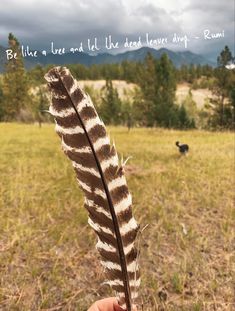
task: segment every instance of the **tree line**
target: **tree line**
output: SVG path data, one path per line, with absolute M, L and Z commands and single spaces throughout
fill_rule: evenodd
M 120 63 L 94 64 L 90 66 L 86 66 L 82 64 L 68 64 L 67 66 L 70 70 L 74 77 L 79 80 L 98 80 L 102 79 L 115 80 L 124 80 L 131 83 L 138 83 L 139 80 L 138 75 L 145 63 L 138 61 L 129 61 L 125 60 Z M 208 80 L 214 76 L 214 68 L 209 65 L 197 65 L 193 64 L 187 65 L 183 64 L 179 69 L 174 66 L 175 76 L 177 83 L 181 83 L 186 82 L 192 84 L 196 82 L 199 78 L 204 77 L 204 82 Z M 33 84 L 37 85 L 44 82 L 42 73 L 46 73 L 54 65 L 48 65 L 43 67 L 38 65 L 27 72 Z M 209 85 L 205 83 L 203 86 L 203 84 L 197 85 L 197 87 L 206 87 Z
M 134 62 L 124 61 L 119 64 L 107 64 L 93 65 L 89 67 L 79 64 L 68 65 L 74 77 L 80 80 L 90 80 L 105 79 L 106 83 L 104 88 L 99 92 L 92 89 L 87 89 L 104 121 L 108 124 L 133 126 L 154 126 L 184 129 L 198 127 L 195 105 L 190 92 L 185 101 L 180 104 L 176 104 L 176 89 L 178 83 L 189 83 L 192 89 L 203 88 L 208 88 L 212 90 L 213 96 L 204 111 L 199 112 L 206 115 L 205 127 L 224 129 L 232 129 L 234 125 L 235 95 L 235 70 L 227 70 L 226 65 L 234 59 L 227 45 L 218 57 L 216 69 L 206 65 L 183 65 L 177 69 L 165 53 L 159 59 L 155 59 L 149 52 L 143 62 Z M 25 70 L 22 56 L 17 58 L 10 60 L 6 64 L 4 73 L 0 78 L 0 121 L 20 121 L 27 122 L 38 121 L 39 124 L 50 121 L 50 116 L 44 112 L 48 109 L 48 97 L 43 76 L 53 65 L 44 67 L 38 66 L 30 70 Z M 117 90 L 113 85 L 112 80 L 123 80 L 133 83 L 137 86 L 130 99 L 124 100 L 120 98 Z M 8 40 L 10 48 L 20 56 L 20 43 L 13 34 L 9 34 Z

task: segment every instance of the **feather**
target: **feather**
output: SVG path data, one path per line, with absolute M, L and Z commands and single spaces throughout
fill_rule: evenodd
M 97 234 L 98 240 L 96 246 L 101 256 L 101 264 L 103 265 L 107 280 L 106 283 L 111 286 L 116 293 L 120 306 L 127 311 L 131 311 L 136 299 L 138 295 L 138 288 L 140 284 L 140 275 L 137 260 L 137 250 L 135 246 L 135 241 L 139 227 L 132 214 L 132 199 L 128 189 L 123 166 L 119 164 L 119 160 L 115 146 L 111 143 L 106 131 L 105 125 L 99 117 L 89 96 L 79 88 L 77 81 L 72 76 L 67 68 L 63 67 L 55 67 L 48 72 L 45 76 L 47 82 L 52 96 L 51 104 L 49 109 L 50 113 L 54 116 L 56 124 L 56 131 L 61 139 L 63 151 L 72 162 L 79 185 L 85 195 L 85 206 L 89 214 L 88 222 Z

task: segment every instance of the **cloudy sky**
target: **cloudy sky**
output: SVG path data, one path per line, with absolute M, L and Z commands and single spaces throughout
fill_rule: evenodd
M 175 50 L 185 50 L 185 41 L 173 45 L 172 40 L 174 33 L 181 37 L 186 36 L 191 41 L 187 42 L 187 50 L 210 56 L 217 55 L 226 43 L 232 50 L 234 43 L 234 0 L 226 0 L 222 1 L 214 0 L 106 0 L 99 1 L 95 0 L 1 0 L 0 7 L 0 45 L 7 46 L 7 37 L 9 32 L 13 32 L 22 44 L 27 45 L 34 49 L 43 49 L 50 50 L 51 41 L 53 41 L 56 47 L 78 47 L 83 41 L 83 47 L 87 48 L 87 39 L 90 38 L 92 42 L 96 36 L 98 43 L 98 47 L 105 47 L 105 36 L 112 35 L 113 41 L 119 42 L 119 49 L 111 51 L 116 54 L 122 51 L 126 36 L 130 40 L 137 40 L 141 36 L 141 43 L 145 45 L 147 32 L 152 39 L 167 37 L 168 41 L 164 47 Z M 210 40 L 204 40 L 204 32 L 207 28 L 212 33 L 224 32 L 224 37 Z M 154 46 L 158 49 L 162 46 Z

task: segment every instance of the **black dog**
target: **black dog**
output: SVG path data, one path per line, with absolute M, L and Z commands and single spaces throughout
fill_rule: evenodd
M 189 146 L 186 144 L 180 144 L 178 140 L 176 143 L 176 145 L 179 149 L 179 152 L 182 154 L 186 155 L 189 151 Z

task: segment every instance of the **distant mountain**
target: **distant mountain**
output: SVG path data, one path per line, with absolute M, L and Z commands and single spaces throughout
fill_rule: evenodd
M 199 64 L 203 65 L 208 64 L 213 66 L 215 64 L 211 61 L 210 61 L 201 55 L 196 54 L 189 51 L 175 52 L 165 48 L 162 48 L 158 50 L 151 48 L 146 47 L 142 47 L 142 48 L 132 51 L 128 51 L 120 54 L 114 55 L 112 55 L 106 54 L 110 56 L 107 58 L 107 62 L 113 62 L 118 63 L 124 61 L 122 60 L 137 61 L 142 61 L 146 56 L 149 51 L 156 59 L 160 58 L 162 54 L 166 53 L 168 56 L 172 61 L 176 67 L 180 67 L 183 64 Z
M 139 48 L 141 49 L 129 51 L 115 55 L 105 53 L 92 56 L 88 54 L 84 53 L 72 54 L 74 53 L 67 53 L 63 55 L 58 55 L 48 54 L 46 57 L 39 53 L 37 58 L 31 58 L 29 57 L 25 58 L 25 67 L 28 69 L 35 67 L 38 64 L 44 66 L 50 64 L 58 65 L 73 64 L 79 63 L 88 66 L 95 64 L 102 64 L 119 63 L 125 60 L 132 61 L 143 61 L 149 51 L 156 59 L 160 58 L 163 53 L 166 53 L 172 61 L 176 67 L 180 67 L 183 64 L 199 64 L 203 65 L 208 64 L 213 66 L 216 64 L 201 55 L 196 54 L 189 51 L 174 52 L 165 48 L 162 48 L 158 50 L 146 47 Z M 5 48 L 0 46 L 0 72 L 2 72 L 4 67 L 5 57 Z

